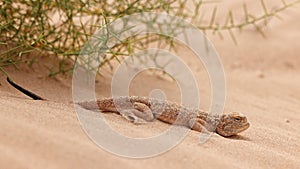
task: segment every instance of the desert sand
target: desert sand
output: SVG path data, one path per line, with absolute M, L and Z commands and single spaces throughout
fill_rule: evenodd
M 234 44 L 230 37 L 226 35 L 224 40 L 220 40 L 216 35 L 207 35 L 217 49 L 223 64 L 226 76 L 226 97 L 225 112 L 232 111 L 240 111 L 246 115 L 251 124 L 250 128 L 237 136 L 225 138 L 215 134 L 204 144 L 198 144 L 199 138 L 199 133 L 195 131 L 190 131 L 186 138 L 178 145 L 166 153 L 151 158 L 141 159 L 133 159 L 120 157 L 103 150 L 91 141 L 82 128 L 73 107 L 72 100 L 72 77 L 67 75 L 58 75 L 54 77 L 47 77 L 50 67 L 51 58 L 37 57 L 43 61 L 29 67 L 25 64 L 19 65 L 19 70 L 12 67 L 4 68 L 16 82 L 48 99 L 50 101 L 35 101 L 31 99 L 9 86 L 4 75 L 0 74 L 0 168 L 108 168 L 113 169 L 128 168 L 173 168 L 265 168 L 300 168 L 300 162 L 300 75 L 300 60 L 299 56 L 300 38 L 300 4 L 288 10 L 282 13 L 283 20 L 271 20 L 270 27 L 265 30 L 266 38 L 264 38 L 251 27 L 241 33 L 237 32 L 238 45 Z M 171 81 L 159 75 L 148 73 L 142 73 L 133 80 L 130 90 L 130 94 L 148 96 L 151 90 L 158 88 L 165 92 L 168 100 L 179 101 L 178 87 Z M 157 121 L 143 125 L 134 125 L 117 115 L 111 114 L 104 115 L 110 126 L 124 135 L 146 137 L 154 135 L 168 129 L 170 125 Z M 186 48 L 179 51 L 196 75 L 201 95 L 201 108 L 208 109 L 210 101 L 210 86 L 206 72 L 197 62 L 193 62 L 192 58 Z M 112 74 L 108 73 L 103 77 L 99 77 L 96 84 L 97 97 L 110 96 L 110 82 Z M 240 10 L 242 3 L 232 2 L 225 5 L 226 9 Z M 259 1 L 249 1 L 249 5 L 260 13 Z M 219 19 L 223 19 L 220 14 Z

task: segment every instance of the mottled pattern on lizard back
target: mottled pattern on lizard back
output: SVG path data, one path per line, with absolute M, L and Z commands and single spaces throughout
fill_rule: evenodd
M 219 116 L 214 116 L 209 114 L 209 113 L 196 109 L 187 108 L 176 103 L 152 98 L 141 97 L 135 96 L 131 96 L 130 98 L 131 102 L 140 102 L 145 104 L 150 107 L 151 110 L 155 117 L 160 120 L 168 123 L 173 124 L 188 126 L 191 119 L 194 119 L 199 118 L 207 122 L 206 127 L 207 125 L 209 131 L 214 131 L 219 121 Z
M 175 103 L 172 103 L 164 100 L 150 99 L 145 97 L 133 96 L 127 97 L 129 96 L 121 96 L 113 98 L 106 98 L 100 99 L 96 101 L 87 101 L 74 103 L 86 109 L 91 110 L 102 110 L 102 112 L 117 112 L 127 119 L 137 124 L 139 123 L 143 123 L 146 121 L 152 121 L 155 117 L 160 120 L 168 123 L 182 125 L 187 126 L 194 130 L 198 131 L 207 130 L 216 132 L 221 135 L 225 137 L 235 135 L 248 129 L 250 125 L 248 121 L 246 116 L 241 113 L 233 112 L 221 115 L 221 116 L 210 114 L 200 110 L 186 108 Z M 34 99 L 45 100 L 31 92 L 18 85 L 12 81 L 7 77 L 7 80 L 13 87 Z
M 194 118 L 199 118 L 207 122 L 206 126 L 207 126 L 209 131 L 214 131 L 219 120 L 219 116 L 213 116 L 209 115 L 209 113 L 196 109 L 187 108 L 176 103 L 165 101 L 167 100 L 161 100 L 153 98 L 142 97 L 136 96 L 119 96 L 121 97 L 110 98 L 98 100 L 97 103 L 100 110 L 109 111 L 113 111 L 118 112 L 125 109 L 132 109 L 134 108 L 133 104 L 136 102 L 145 104 L 150 108 L 155 117 L 160 120 L 171 124 L 175 124 L 187 126 L 189 125 L 189 121 Z
M 215 132 L 223 136 L 229 136 L 234 135 L 248 129 L 250 125 L 247 120 L 246 116 L 240 113 L 234 112 L 218 115 L 212 113 L 208 113 L 204 111 L 197 109 L 186 108 L 186 107 L 168 101 L 151 98 L 135 96 L 119 96 L 121 97 L 109 98 L 105 98 L 97 100 L 96 104 L 93 102 L 86 102 L 76 103 L 87 109 L 94 110 L 97 108 L 103 111 L 108 111 L 117 112 L 128 119 L 134 122 L 138 122 L 140 117 L 141 118 L 147 121 L 150 121 L 154 118 L 167 123 L 180 125 L 189 127 L 194 130 L 201 131 L 204 129 L 208 131 Z

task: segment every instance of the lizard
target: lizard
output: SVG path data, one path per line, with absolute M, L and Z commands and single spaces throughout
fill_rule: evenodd
M 224 113 L 220 115 L 209 113 L 199 109 L 188 108 L 178 104 L 164 100 L 152 98 L 136 96 L 117 96 L 119 97 L 102 98 L 95 101 L 87 101 L 74 103 L 85 109 L 94 111 L 101 110 L 103 113 L 108 112 L 117 113 L 121 115 L 128 120 L 136 124 L 144 123 L 152 121 L 156 119 L 166 123 L 178 125 L 187 127 L 193 130 L 201 132 L 214 132 L 224 137 L 236 135 L 246 130 L 250 127 L 250 123 L 248 121 L 246 116 L 241 113 L 237 112 Z M 14 87 L 26 95 L 36 100 L 47 100 L 25 89 L 14 82 L 9 78 L 6 80 Z

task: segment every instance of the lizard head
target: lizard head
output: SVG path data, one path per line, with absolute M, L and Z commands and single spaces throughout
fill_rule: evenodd
M 248 121 L 247 120 L 246 116 L 243 115 L 243 114 L 235 112 L 230 112 L 232 113 L 224 114 L 222 115 L 220 119 L 218 126 L 217 124 L 216 132 L 221 135 L 226 137 L 238 134 L 239 133 L 244 131 L 249 128 L 250 125 Z

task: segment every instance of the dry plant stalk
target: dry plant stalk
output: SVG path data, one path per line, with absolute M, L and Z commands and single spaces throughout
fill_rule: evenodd
M 9 0 L 2 0 L 0 4 L 0 70 L 4 72 L 3 67 L 9 65 L 24 62 L 25 58 L 35 60 L 28 55 L 36 52 L 39 54 L 49 54 L 61 57 L 61 63 L 57 72 L 50 72 L 50 76 L 59 73 L 64 73 L 72 70 L 74 67 L 66 68 L 64 64 L 68 61 L 76 61 L 80 51 L 84 44 L 95 31 L 118 18 L 138 12 L 162 12 L 188 19 L 192 21 L 202 14 L 201 7 L 209 3 L 217 3 L 217 2 L 206 0 L 191 0 L 193 8 L 188 10 L 186 0 L 154 0 L 150 1 L 144 0 L 120 0 L 108 1 L 86 0 L 66 0 L 60 1 L 34 0 L 17 0 L 13 1 Z M 229 11 L 226 21 L 223 25 L 216 23 L 215 20 L 217 8 L 213 8 L 209 24 L 203 25 L 202 19 L 195 21 L 196 25 L 200 30 L 217 32 L 221 37 L 223 31 L 228 31 L 235 43 L 237 41 L 233 32 L 234 29 L 242 29 L 250 25 L 254 25 L 258 32 L 263 33 L 262 28 L 257 24 L 262 21 L 267 25 L 267 20 L 273 17 L 277 17 L 280 12 L 300 2 L 300 0 L 293 1 L 288 3 L 284 0 L 282 0 L 282 5 L 276 9 L 268 10 L 263 0 L 261 0 L 261 4 L 264 10 L 262 15 L 258 16 L 254 16 L 248 12 L 246 3 L 243 7 L 245 20 L 240 22 L 236 22 L 232 11 Z M 147 35 L 142 37 L 140 36 L 132 37 L 122 42 L 107 52 L 107 56 L 104 61 L 100 66 L 109 65 L 112 60 L 118 60 L 118 56 L 130 56 L 137 49 L 146 49 L 148 44 L 162 40 L 168 44 L 170 48 L 174 47 L 174 41 L 171 37 Z M 103 41 L 107 41 L 104 36 Z

